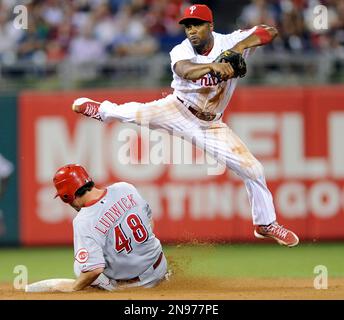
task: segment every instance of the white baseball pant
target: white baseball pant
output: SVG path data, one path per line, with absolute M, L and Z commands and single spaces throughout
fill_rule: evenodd
M 234 171 L 244 181 L 252 210 L 251 211 L 254 225 L 267 225 L 276 220 L 276 216 L 272 196 L 266 184 L 263 168 L 261 164 L 251 153 L 245 145 L 235 133 L 224 123 L 220 119 L 215 121 L 203 121 L 193 115 L 177 97 L 172 94 L 162 99 L 146 103 L 131 102 L 119 105 L 106 100 L 100 105 L 99 112 L 102 120 L 107 123 L 117 120 L 124 122 L 135 123 L 139 125 L 149 125 L 150 128 L 162 128 L 173 134 L 182 136 L 207 152 L 220 162 L 225 164 L 228 168 Z

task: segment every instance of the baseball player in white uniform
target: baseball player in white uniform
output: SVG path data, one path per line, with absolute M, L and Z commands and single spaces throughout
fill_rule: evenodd
M 252 154 L 236 134 L 221 120 L 225 108 L 227 108 L 238 81 L 234 76 L 234 71 L 230 63 L 213 62 L 224 51 L 230 49 L 247 58 L 254 48 L 271 42 L 278 32 L 275 28 L 264 25 L 259 25 L 247 30 L 238 30 L 230 34 L 221 34 L 213 31 L 213 17 L 212 12 L 207 6 L 195 4 L 185 9 L 184 13 L 179 23 L 184 25 L 187 38 L 181 43 L 173 48 L 170 53 L 173 78 L 171 86 L 174 90 L 172 94 L 162 99 L 147 103 L 130 102 L 120 105 L 106 101 L 100 103 L 87 98 L 80 98 L 75 100 L 72 106 L 73 111 L 104 122 L 110 122 L 116 120 L 135 123 L 141 125 L 149 124 L 150 128 L 162 128 L 167 130 L 172 134 L 181 135 L 209 153 L 236 173 L 245 183 L 251 205 L 254 228 L 254 235 L 259 238 L 271 238 L 283 245 L 290 247 L 296 246 L 299 240 L 296 234 L 277 223 L 272 196 L 267 187 L 262 165 Z
M 69 164 L 57 170 L 53 180 L 57 192 L 56 197 L 60 197 L 64 202 L 70 205 L 79 212 L 73 221 L 75 262 L 74 269 L 77 279 L 72 282 L 56 284 L 52 291 L 79 291 L 91 285 L 99 287 L 110 291 L 125 287 L 152 287 L 164 280 L 167 274 L 167 263 L 159 239 L 154 235 L 151 224 L 152 213 L 148 204 L 141 196 L 133 185 L 122 182 L 115 183 L 108 187 L 103 189 L 96 188 L 94 183 L 84 168 L 77 164 Z

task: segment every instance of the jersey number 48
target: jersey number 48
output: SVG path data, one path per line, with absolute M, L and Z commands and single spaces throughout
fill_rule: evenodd
M 132 252 L 131 239 L 133 237 L 137 243 L 141 243 L 145 242 L 148 238 L 148 233 L 140 218 L 135 214 L 130 214 L 126 219 L 126 223 L 132 232 L 132 237 L 128 237 L 122 229 L 120 224 L 114 227 L 114 235 L 115 249 L 118 253 L 124 250 L 128 253 Z

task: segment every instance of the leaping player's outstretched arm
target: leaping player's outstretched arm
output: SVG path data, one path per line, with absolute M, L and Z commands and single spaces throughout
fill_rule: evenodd
M 253 33 L 251 34 L 246 38 L 236 44 L 232 49 L 234 51 L 241 53 L 246 49 L 250 48 L 264 45 L 270 43 L 278 34 L 278 32 L 276 28 L 271 26 L 265 25 L 258 25 Z

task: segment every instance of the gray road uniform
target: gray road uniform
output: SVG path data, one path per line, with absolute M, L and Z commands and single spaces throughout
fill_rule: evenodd
M 113 290 L 120 287 L 135 287 L 140 286 L 151 287 L 164 279 L 167 272 L 167 262 L 163 253 L 161 244 L 152 231 L 151 220 L 151 210 L 148 204 L 140 195 L 134 186 L 128 183 L 120 182 L 107 187 L 102 197 L 94 202 L 86 204 L 79 212 L 73 221 L 74 237 L 74 252 L 75 256 L 74 269 L 75 273 L 78 277 L 81 272 L 85 272 L 104 267 L 104 271 L 92 285 L 97 285 L 108 290 Z

